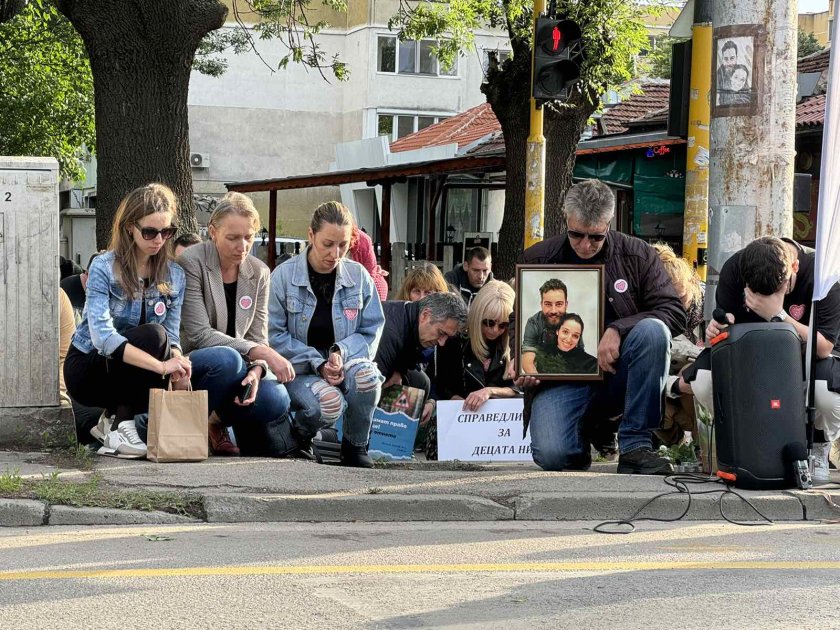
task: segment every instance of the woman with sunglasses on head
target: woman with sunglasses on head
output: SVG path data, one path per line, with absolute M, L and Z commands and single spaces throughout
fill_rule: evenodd
M 124 198 L 117 209 L 108 250 L 96 258 L 90 267 L 82 320 L 73 336 L 64 367 L 66 386 L 72 398 L 85 406 L 105 408 L 100 421 L 91 431 L 105 446 L 123 456 L 145 457 L 146 446 L 137 434 L 133 416 L 148 411 L 150 388 L 167 388 L 170 380 L 175 388 L 188 388 L 192 365 L 181 351 L 179 331 L 185 284 L 183 269 L 169 259 L 166 243 L 177 232 L 172 224 L 176 214 L 177 202 L 171 190 L 162 184 L 153 183 L 135 189 Z
M 493 280 L 486 283 L 477 294 L 470 305 L 467 320 L 467 331 L 465 335 L 453 337 L 437 355 L 434 387 L 440 400 L 463 399 L 465 411 L 477 411 L 489 398 L 509 398 L 519 395 L 513 388 L 509 336 L 509 319 L 513 310 L 515 295 L 513 289 L 504 282 Z
M 295 377 L 295 371 L 290 362 L 268 346 L 269 268 L 250 253 L 260 226 L 260 218 L 251 200 L 241 193 L 230 192 L 221 199 L 209 219 L 210 240 L 186 249 L 177 260 L 187 275 L 182 324 L 184 350 L 188 353 L 194 368 L 192 381 L 195 389 L 207 390 L 210 419 L 209 434 L 210 448 L 217 455 L 240 455 L 240 447 L 247 456 L 286 456 L 295 453 L 297 444 L 292 434 L 288 414 L 290 401 L 284 385 Z M 239 446 L 231 442 L 226 426 L 232 426 Z

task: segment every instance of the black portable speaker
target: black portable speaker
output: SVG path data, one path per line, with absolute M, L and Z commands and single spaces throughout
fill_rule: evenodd
M 711 358 L 714 401 L 716 451 L 718 460 L 718 476 L 733 483 L 736 487 L 748 489 L 772 489 L 791 488 L 793 482 L 783 455 L 784 446 L 793 443 L 805 444 L 806 430 L 803 364 L 800 339 L 793 327 L 784 323 L 734 324 L 712 342 Z

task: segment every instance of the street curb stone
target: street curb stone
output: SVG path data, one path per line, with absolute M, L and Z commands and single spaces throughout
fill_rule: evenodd
M 178 515 L 157 511 L 124 510 L 109 508 L 87 507 L 77 507 L 58 505 L 50 507 L 49 525 L 123 525 L 146 524 L 175 524 L 200 522 L 193 519 Z
M 40 526 L 45 524 L 46 506 L 44 502 L 28 499 L 6 499 L 0 498 L 0 526 L 11 527 L 17 527 Z
M 337 522 L 358 521 L 485 521 L 512 520 L 515 512 L 510 508 L 483 497 L 459 495 L 397 495 L 381 494 L 338 496 L 322 495 L 268 495 L 212 494 L 205 496 L 205 509 L 208 522 L 284 522 L 307 521 Z
M 817 488 L 810 491 L 789 491 L 786 493 L 798 499 L 804 507 L 807 521 L 832 520 L 836 520 L 840 519 L 840 509 L 832 507 L 828 502 L 825 495 L 828 495 L 835 504 L 840 505 L 840 489 L 836 488 L 823 490 Z
M 629 518 L 658 493 L 637 493 L 601 492 L 593 495 L 585 493 L 532 493 L 522 495 L 515 500 L 516 520 L 620 520 Z M 740 493 L 748 499 L 766 516 L 772 520 L 803 520 L 802 504 L 794 496 Z M 661 519 L 678 519 L 687 506 L 687 495 L 661 497 L 648 506 L 640 516 Z M 719 508 L 719 495 L 692 495 L 691 507 L 683 520 L 722 520 Z M 740 521 L 753 521 L 761 519 L 749 506 L 735 497 L 726 497 L 723 511 L 729 519 Z

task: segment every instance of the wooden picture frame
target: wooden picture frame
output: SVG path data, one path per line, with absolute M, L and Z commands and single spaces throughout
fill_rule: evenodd
M 515 308 L 516 334 L 516 350 L 515 363 L 517 376 L 534 376 L 542 380 L 565 381 L 594 381 L 603 379 L 603 374 L 597 363 L 597 348 L 604 330 L 604 265 L 516 265 L 516 290 L 517 296 Z M 577 315 L 578 319 L 571 318 L 561 324 L 563 317 L 572 314 Z M 565 301 L 560 297 L 565 292 Z

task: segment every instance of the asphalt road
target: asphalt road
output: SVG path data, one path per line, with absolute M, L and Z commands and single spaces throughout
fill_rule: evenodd
M 727 524 L 641 525 L 638 532 L 625 536 L 594 534 L 589 523 L 395 523 L 215 525 L 16 529 L 0 530 L 0 628 L 141 628 L 152 630 L 171 628 L 677 628 L 840 628 L 840 530 L 838 525 L 784 524 L 762 527 L 740 527 Z

